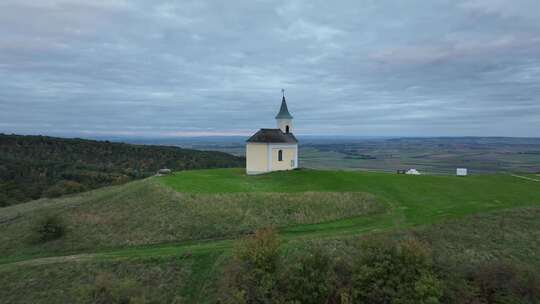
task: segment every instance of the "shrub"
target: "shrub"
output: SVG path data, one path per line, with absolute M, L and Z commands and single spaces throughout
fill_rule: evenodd
M 520 269 L 516 266 L 500 262 L 491 262 L 476 268 L 468 277 L 469 281 L 477 292 L 474 300 L 479 303 L 485 303 L 489 304 L 496 303 L 536 303 L 540 302 L 540 280 L 534 272 Z
M 278 251 L 280 243 L 274 230 L 270 228 L 264 228 L 258 230 L 252 235 L 242 241 L 235 249 L 235 255 L 236 259 L 244 262 L 249 267 L 254 270 L 264 272 L 271 273 L 275 271 L 277 259 L 279 255 Z
M 280 278 L 280 283 L 283 296 L 288 303 L 318 304 L 321 303 L 338 303 L 337 281 L 336 274 L 333 267 L 335 262 L 330 255 L 326 252 L 321 247 L 317 246 L 308 252 L 301 252 L 300 256 L 289 260 Z
M 495 260 L 479 264 L 471 263 L 457 262 L 450 259 L 437 261 L 438 272 L 443 282 L 444 289 L 443 294 L 442 303 L 461 304 L 486 304 L 503 303 L 507 304 L 518 303 L 525 303 L 536 304 L 540 303 L 540 277 L 534 271 L 512 263 Z
M 82 288 L 85 298 L 90 299 L 90 303 L 99 304 L 136 304 L 145 302 L 144 298 L 140 295 L 140 286 L 133 280 L 115 278 L 112 274 L 106 272 L 102 273 L 98 273 L 95 278 L 94 283 Z
M 278 251 L 280 243 L 275 232 L 269 228 L 257 230 L 254 235 L 246 238 L 239 242 L 235 249 L 233 260 L 225 272 L 223 283 L 223 291 L 221 299 L 224 303 L 273 303 L 272 299 L 276 284 L 276 274 L 277 264 L 279 256 Z
M 42 218 L 38 220 L 35 228 L 36 238 L 38 242 L 46 242 L 62 238 L 66 234 L 66 229 L 64 221 L 60 217 L 56 215 L 47 215 Z
M 62 180 L 46 190 L 44 194 L 45 196 L 49 198 L 53 198 L 61 196 L 67 194 L 77 193 L 80 192 L 85 191 L 85 187 L 79 183 L 74 181 L 64 180 Z
M 1 192 L 0 193 L 0 207 L 4 207 L 9 206 L 9 199 L 7 195 Z M 1 184 L 0 187 L 2 187 Z
M 431 253 L 424 244 L 414 240 L 407 240 L 399 242 L 377 239 L 362 240 L 356 249 L 341 250 L 333 255 L 319 247 L 313 247 L 300 249 L 286 259 L 280 257 L 278 253 L 279 242 L 272 230 L 262 230 L 240 243 L 237 248 L 232 262 L 225 272 L 221 299 L 223 303 L 257 303 L 324 304 L 371 303 L 376 304 L 439 303 L 442 295 L 442 286 L 433 269 Z
M 352 298 L 354 303 L 432 303 L 438 303 L 442 293 L 442 287 L 433 270 L 431 255 L 426 246 L 416 240 L 407 240 L 396 243 L 387 240 L 369 239 L 360 243 L 358 255 L 354 257 L 351 283 L 352 287 Z

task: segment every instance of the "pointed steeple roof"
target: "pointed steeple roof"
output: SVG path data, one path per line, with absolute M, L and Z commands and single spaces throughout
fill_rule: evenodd
M 275 118 L 278 119 L 291 119 L 293 118 L 291 114 L 289 113 L 285 98 L 284 94 L 282 100 L 282 101 L 279 113 L 277 114 Z

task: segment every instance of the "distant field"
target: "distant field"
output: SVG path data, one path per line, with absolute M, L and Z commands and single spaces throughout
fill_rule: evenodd
M 299 136 L 300 144 L 299 163 L 301 167 L 317 169 L 366 170 L 394 172 L 398 169 L 415 168 L 423 172 L 434 174 L 455 174 L 455 169 L 459 167 L 467 167 L 471 173 L 530 172 L 540 172 L 540 138 L 469 137 L 413 138 L 329 138 L 305 137 Z M 190 143 L 188 139 L 178 144 L 183 147 L 221 151 L 241 156 L 245 153 L 244 142 L 238 138 L 231 138 L 228 143 L 225 139 L 217 140 L 199 140 Z

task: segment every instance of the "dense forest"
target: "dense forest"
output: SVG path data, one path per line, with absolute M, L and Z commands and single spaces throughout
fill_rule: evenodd
M 175 147 L 136 145 L 79 139 L 68 139 L 40 136 L 25 136 L 0 134 L 0 207 L 16 204 L 44 197 L 55 197 L 66 194 L 84 191 L 104 186 L 123 183 L 132 180 L 147 177 L 155 174 L 158 169 L 165 168 L 180 170 L 225 167 L 239 167 L 244 165 L 244 159 L 220 152 L 191 150 Z

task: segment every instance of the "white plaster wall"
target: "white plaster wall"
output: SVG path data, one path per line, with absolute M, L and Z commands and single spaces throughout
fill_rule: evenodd
M 246 174 L 258 174 L 268 172 L 268 156 L 267 158 L 269 144 L 265 143 L 246 143 Z
M 293 134 L 293 130 L 292 119 L 276 119 L 277 125 L 278 128 L 282 130 L 282 132 L 286 133 L 286 127 L 288 124 L 289 128 L 289 132 Z
M 271 159 L 270 160 L 271 166 L 270 171 L 286 170 L 290 170 L 294 169 L 298 167 L 298 148 L 297 144 L 281 144 L 279 145 L 269 145 Z M 283 160 L 278 162 L 278 156 L 279 150 L 283 150 Z

